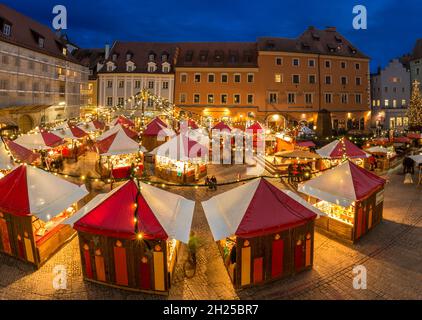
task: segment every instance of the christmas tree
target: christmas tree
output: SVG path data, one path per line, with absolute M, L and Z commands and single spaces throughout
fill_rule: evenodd
M 409 129 L 414 130 L 422 130 L 422 97 L 419 88 L 420 83 L 416 79 L 413 83 L 413 85 L 411 97 L 407 113 L 409 125 Z

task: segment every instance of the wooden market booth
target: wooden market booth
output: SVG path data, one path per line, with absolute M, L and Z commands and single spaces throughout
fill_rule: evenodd
M 175 133 L 172 129 L 168 128 L 167 124 L 163 121 L 160 118 L 156 117 L 147 125 L 145 129 L 142 133 L 142 143 L 146 150 L 150 151 L 156 148 L 169 140 L 169 138 L 175 135 Z
M 73 215 L 78 208 L 78 202 L 88 194 L 85 187 L 81 187 L 66 181 L 40 169 L 25 165 L 20 165 L 0 180 L 0 252 L 10 255 L 27 262 L 38 268 L 60 249 L 76 233 L 68 225 L 64 225 L 63 221 Z
M 399 164 L 401 159 L 394 150 L 394 145 L 383 147 L 385 146 L 374 146 L 364 149 L 364 151 L 374 156 L 376 160 L 376 169 L 387 170 L 394 167 Z M 369 162 L 365 167 L 368 169 L 370 168 Z
M 298 190 L 303 193 L 309 196 L 309 200 L 317 208 L 326 213 L 327 217 L 322 217 L 316 221 L 316 227 L 319 229 L 346 241 L 355 242 L 381 222 L 383 214 L 384 188 L 386 181 L 382 178 L 358 166 L 350 161 L 346 161 L 340 165 L 323 173 L 319 176 L 311 180 L 299 185 Z
M 203 208 L 214 238 L 219 248 L 229 275 L 235 287 L 240 288 L 267 282 L 292 275 L 312 268 L 313 262 L 314 240 L 314 220 L 320 212 L 315 208 L 293 192 L 286 190 L 281 190 L 265 179 L 260 178 L 216 196 L 202 203 Z
M 126 289 L 165 294 L 169 291 L 177 259 L 180 242 L 188 243 L 194 208 L 194 202 L 177 195 L 141 182 L 138 186 L 132 179 L 119 187 L 106 194 L 99 195 L 67 221 L 78 231 L 81 258 L 84 279 L 102 284 Z
M 105 138 L 96 142 L 96 146 L 99 156 L 98 167 L 97 169 L 102 178 L 116 178 L 114 179 L 128 178 L 134 169 L 139 177 L 142 173 L 143 169 L 143 157 L 142 146 L 127 135 L 122 127 L 121 127 L 119 131 L 109 134 L 103 135 Z
M 88 145 L 90 141 L 90 137 L 87 132 L 75 125 L 69 124 L 68 123 L 64 125 L 51 131 L 58 136 L 65 140 L 66 143 L 61 147 L 61 153 L 64 159 L 76 159 L 80 156 L 84 154 L 88 149 Z
M 335 140 L 319 149 L 315 150 L 323 159 L 321 169 L 325 169 L 330 168 L 339 164 L 346 158 L 350 159 L 359 166 L 364 167 L 365 165 L 365 161 L 370 155 L 361 149 L 351 142 L 345 137 L 341 138 L 342 139 Z
M 186 134 L 178 134 L 162 145 L 158 147 L 151 152 L 155 157 L 155 176 L 167 181 L 179 183 L 192 183 L 199 180 L 207 175 L 207 171 L 208 155 L 209 151 L 208 147 L 203 145 L 199 142 L 191 138 Z

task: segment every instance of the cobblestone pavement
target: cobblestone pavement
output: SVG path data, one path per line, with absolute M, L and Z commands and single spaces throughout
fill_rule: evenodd
M 185 279 L 181 265 L 187 256 L 183 248 L 180 255 L 169 296 L 165 297 L 123 291 L 85 282 L 82 278 L 77 238 L 71 241 L 39 270 L 34 272 L 30 267 L 9 257 L 0 254 L 0 299 L 325 299 L 422 299 L 422 187 L 403 184 L 403 177 L 399 168 L 390 172 L 385 176 L 390 180 L 386 188 L 384 207 L 384 221 L 354 246 L 341 243 L 318 233 L 315 236 L 315 254 L 313 270 L 279 281 L 245 290 L 234 290 L 214 242 L 199 201 L 203 201 L 216 194 L 231 189 L 233 185 L 221 187 L 215 192 L 201 188 L 197 189 L 178 187 L 171 190 L 193 200 L 197 200 L 192 227 L 203 242 L 198 254 L 198 271 L 193 279 Z M 245 168 L 241 166 L 211 166 L 209 174 L 216 174 L 219 181 L 236 179 L 238 173 L 245 174 Z M 354 290 L 352 286 L 352 268 L 360 264 L 364 265 L 368 272 L 367 290 Z M 57 265 L 64 265 L 68 271 L 67 290 L 55 291 L 52 286 L 53 268 Z

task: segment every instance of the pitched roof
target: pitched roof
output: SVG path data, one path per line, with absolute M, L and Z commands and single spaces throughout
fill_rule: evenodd
M 38 150 L 49 149 L 56 147 L 64 143 L 63 139 L 59 136 L 51 132 L 42 131 L 42 132 L 31 134 L 26 134 L 19 137 L 15 140 L 16 143 L 23 146 L 28 149 Z
M 257 67 L 257 46 L 255 42 L 184 42 L 178 44 L 179 51 L 177 61 L 177 67 Z
M 343 56 L 358 58 L 369 59 L 369 57 L 359 50 L 333 27 L 328 27 L 323 30 L 316 29 L 315 27 L 310 27 L 298 37 L 294 39 L 271 37 L 264 37 L 258 38 L 258 47 L 260 51 L 274 51 L 289 52 L 308 53 Z
M 321 148 L 316 150 L 316 151 L 321 157 L 337 159 L 341 158 L 346 155 L 348 158 L 367 158 L 369 155 L 361 149 L 348 140 L 348 139 L 344 137 L 338 140 L 335 140 Z
M 40 158 L 40 154 L 35 152 L 20 145 L 11 140 L 5 139 L 4 141 L 13 157 L 15 159 L 21 162 L 25 163 L 30 164 L 34 162 L 39 158 Z
M 128 73 L 126 65 L 126 61 L 131 61 L 135 64 L 136 68 L 133 72 L 138 73 L 150 73 L 148 70 L 149 55 L 154 54 L 154 62 L 156 63 L 157 67 L 155 74 L 159 73 L 159 74 L 163 73 L 161 66 L 165 62 L 161 60 L 163 54 L 167 55 L 167 62 L 170 63 L 170 73 L 174 66 L 174 58 L 176 50 L 176 43 L 142 42 L 128 42 L 116 41 L 110 51 L 109 57 L 106 61 L 106 63 L 110 61 L 115 63 L 116 67 L 113 71 L 107 71 L 107 68 L 103 67 L 98 73 Z M 127 60 L 127 54 L 131 55 L 130 60 Z M 117 58 L 113 61 L 113 56 Z
M 417 40 L 413 49 L 412 56 L 413 59 L 418 59 L 422 58 L 422 38 Z
M 71 53 L 80 63 L 92 70 L 92 75 L 88 76 L 90 80 L 94 80 L 96 78 L 97 70 L 97 64 L 99 63 L 103 63 L 105 59 L 105 49 L 103 48 L 93 48 L 89 49 L 78 49 Z
M 215 240 L 220 240 L 226 237 L 234 235 L 249 238 L 268 234 L 296 227 L 314 219 L 321 213 L 297 195 L 292 192 L 281 190 L 265 179 L 261 178 L 247 183 L 224 193 L 218 195 L 202 203 L 206 216 Z
M 110 135 L 102 140 L 97 141 L 96 146 L 100 155 L 110 156 L 111 155 L 130 154 L 134 153 L 139 152 L 140 148 L 139 144 L 128 136 L 122 129 Z
M 79 64 L 81 63 L 68 52 L 67 55 L 63 55 L 63 48 L 67 44 L 64 38 L 60 37 L 47 26 L 40 23 L 26 16 L 3 4 L 0 4 L 0 25 L 6 22 L 11 25 L 11 32 L 9 37 L 2 33 L 3 29 L 0 30 L 0 41 L 4 41 L 35 51 Z M 38 37 L 44 38 L 44 46 L 40 47 L 38 43 Z
M 85 188 L 80 187 L 63 179 L 59 178 L 52 174 L 31 166 L 21 165 L 12 171 L 0 180 L 0 209 L 1 211 L 20 216 L 35 215 L 41 219 L 46 221 L 60 213 L 76 202 L 80 200 L 88 194 Z
M 385 184 L 386 180 L 356 165 L 352 161 L 347 161 L 342 164 L 331 169 L 325 172 L 319 176 L 299 185 L 298 191 L 302 192 L 313 197 L 346 207 L 350 206 L 353 202 L 361 200 L 372 194 L 372 193 Z
M 140 183 L 140 191 L 134 181 L 130 180 L 121 186 L 104 195 L 99 195 L 73 216 L 68 223 L 74 223 L 74 228 L 80 231 L 114 237 L 132 239 L 136 239 L 135 214 L 135 210 L 137 209 L 138 232 L 146 239 L 161 239 L 165 240 L 170 237 L 180 240 L 186 243 L 188 242 L 194 207 L 194 202 L 177 195 L 146 184 Z

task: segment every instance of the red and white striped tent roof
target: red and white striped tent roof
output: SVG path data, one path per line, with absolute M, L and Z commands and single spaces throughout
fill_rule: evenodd
M 106 131 L 100 135 L 97 139 L 98 140 L 102 140 L 120 131 L 123 131 L 128 137 L 133 139 L 137 137 L 139 133 L 119 124 L 115 126 Z
M 214 238 L 217 241 L 233 235 L 247 238 L 260 236 L 296 227 L 314 219 L 319 215 L 325 215 L 298 195 L 288 190 L 281 190 L 264 178 L 260 178 L 213 197 L 206 201 L 202 202 L 206 217 Z
M 63 138 L 51 132 L 42 131 L 38 133 L 28 134 L 23 135 L 17 138 L 14 142 L 28 149 L 35 150 L 42 150 L 51 149 L 60 145 L 64 143 Z
M 350 161 L 345 161 L 345 162 L 323 173 L 319 176 L 299 185 L 298 191 L 306 194 L 321 200 L 323 200 L 346 207 L 350 206 L 353 202 L 362 200 L 371 194 L 385 184 L 386 180 L 356 165 Z
M 205 161 L 208 157 L 209 151 L 208 147 L 202 144 L 188 136 L 188 134 L 178 134 L 163 144 L 151 151 L 150 153 L 158 156 L 165 157 L 178 161 L 186 161 L 200 158 Z
M 75 203 L 85 197 L 88 193 L 84 185 L 80 187 L 43 170 L 25 165 L 20 165 L 0 180 L 0 211 L 19 216 L 35 215 L 43 221 L 47 221 L 59 214 Z
M 12 158 L 10 154 L 6 148 L 5 144 L 0 140 L 0 170 L 11 170 L 15 166 Z
M 10 152 L 15 160 L 21 162 L 29 164 L 31 164 L 37 160 L 39 157 L 40 159 L 40 154 L 36 153 L 31 150 L 24 147 L 18 144 L 11 140 L 5 139 L 5 143 Z
M 335 140 L 321 148 L 316 150 L 319 155 L 324 158 L 339 159 L 343 158 L 345 156 L 352 159 L 361 158 L 366 158 L 371 156 L 364 151 L 345 138 L 338 139 L 340 140 Z
M 126 135 L 123 129 L 118 131 L 110 135 L 103 139 L 96 142 L 96 146 L 99 154 L 103 156 L 119 155 L 126 154 L 130 154 L 140 152 L 140 145 L 135 141 Z
M 148 124 L 143 133 L 144 136 L 151 136 L 170 137 L 175 135 L 175 132 L 166 125 L 160 118 L 156 117 Z
M 78 127 L 86 132 L 93 132 L 103 130 L 105 129 L 105 125 L 103 122 L 96 120 L 92 120 L 92 121 L 85 123 L 80 123 L 77 125 Z
M 160 239 L 165 240 L 169 238 L 178 240 L 187 243 L 189 240 L 191 225 L 195 203 L 180 196 L 147 184 L 140 183 L 140 190 L 132 179 L 121 186 L 106 194 L 102 194 L 96 197 L 67 221 L 66 223 L 72 225 L 77 230 L 90 233 L 114 237 L 130 239 L 134 239 L 138 236 L 135 230 L 135 210 L 138 210 L 136 215 L 138 231 L 144 239 Z
M 75 125 L 72 125 L 66 124 L 62 126 L 54 129 L 52 132 L 63 139 L 71 139 L 75 140 L 83 138 L 87 136 L 89 134 L 79 127 Z
M 232 128 L 226 124 L 222 121 L 218 123 L 213 127 L 212 126 L 212 130 L 219 130 L 223 132 L 231 132 L 232 130 Z
M 114 126 L 118 124 L 119 124 L 130 127 L 134 127 L 135 125 L 135 123 L 133 121 L 122 115 L 121 115 L 112 121 L 112 125 Z

